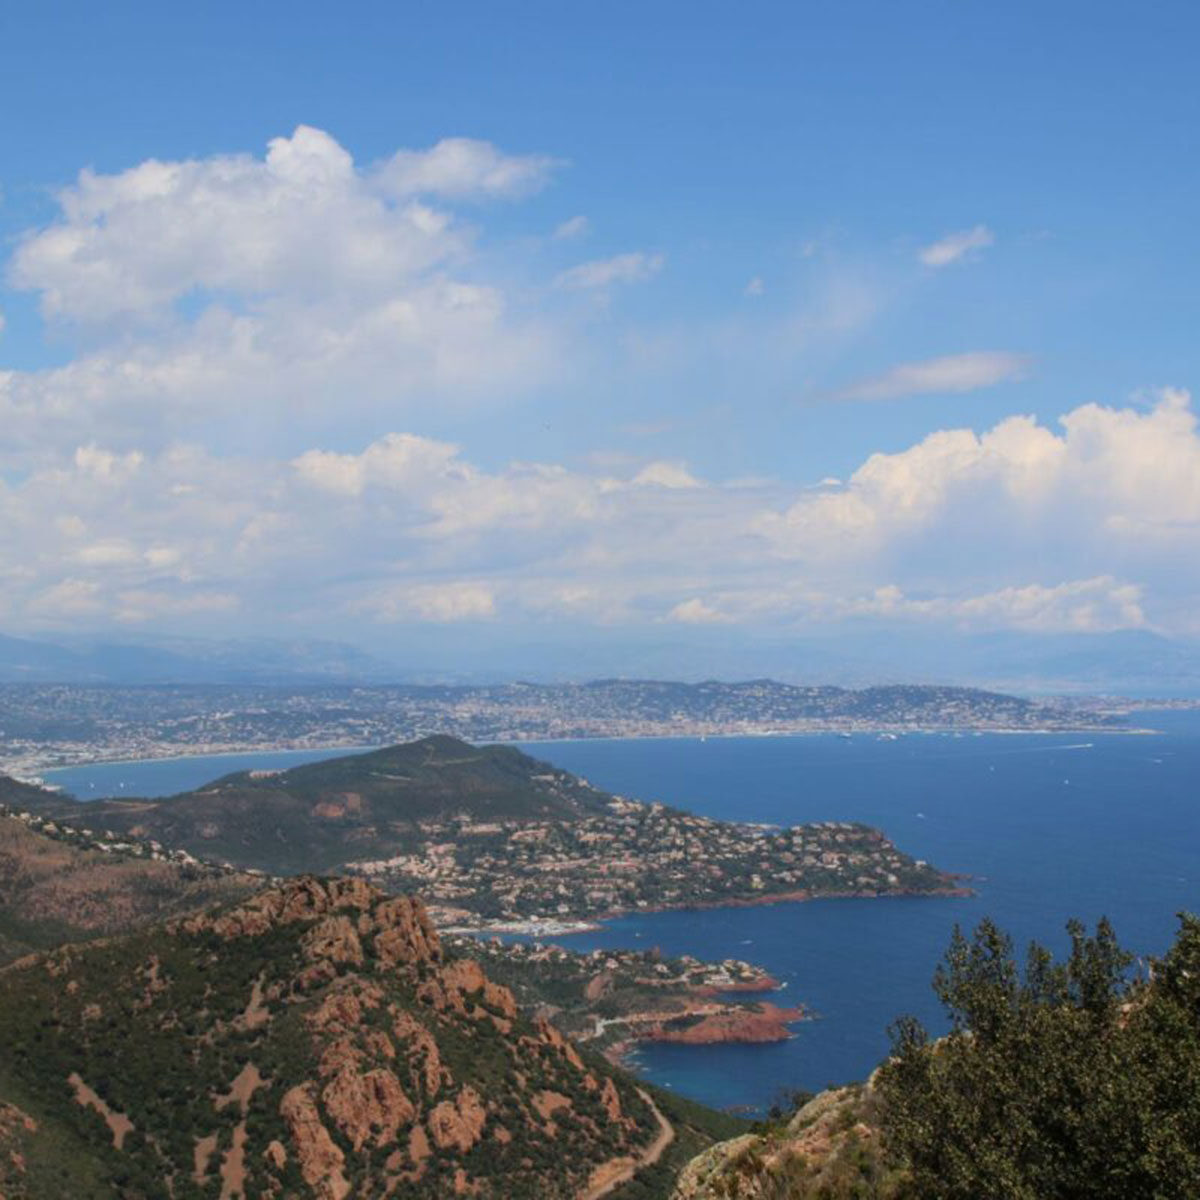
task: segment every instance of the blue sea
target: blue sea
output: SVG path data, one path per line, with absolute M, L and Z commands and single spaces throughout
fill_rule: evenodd
M 887 1025 L 900 1013 L 914 1013 L 938 1031 L 944 1020 L 928 984 L 956 923 L 968 928 L 988 914 L 1012 934 L 1020 949 L 1033 937 L 1061 951 L 1066 919 L 1111 917 L 1121 942 L 1141 955 L 1162 953 L 1172 940 L 1178 910 L 1200 910 L 1200 713 L 1155 713 L 1138 718 L 1162 732 L 1155 735 L 907 735 L 893 741 L 867 735 L 589 741 L 523 744 L 522 748 L 617 793 L 674 804 L 714 817 L 788 824 L 814 820 L 858 820 L 881 827 L 901 848 L 946 870 L 969 874 L 974 897 L 812 901 L 754 908 L 644 914 L 609 922 L 601 931 L 560 939 L 571 948 L 658 946 L 666 954 L 743 958 L 762 965 L 787 985 L 778 1000 L 813 1011 L 788 1043 L 754 1047 L 642 1047 L 635 1063 L 651 1080 L 712 1104 L 760 1110 L 786 1089 L 821 1087 L 866 1076 L 887 1051 Z M 81 797 L 172 794 L 249 766 L 286 766 L 330 755 L 308 751 L 101 765 L 48 773 L 48 779 Z

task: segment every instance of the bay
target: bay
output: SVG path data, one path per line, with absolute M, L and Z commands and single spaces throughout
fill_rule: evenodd
M 763 965 L 787 986 L 780 997 L 815 1012 L 790 1041 L 770 1046 L 642 1047 L 635 1063 L 650 1079 L 717 1106 L 762 1109 L 783 1091 L 863 1078 L 887 1052 L 887 1026 L 900 1013 L 915 1013 L 936 1031 L 945 1026 L 928 984 L 955 924 L 970 928 L 986 913 L 1011 933 L 1021 949 L 1033 937 L 1062 951 L 1066 919 L 1110 916 L 1123 943 L 1141 955 L 1161 953 L 1171 942 L 1179 909 L 1200 910 L 1200 713 L 1165 713 L 1143 718 L 1163 731 L 1156 735 L 909 735 L 885 741 L 871 735 L 588 741 L 524 744 L 520 747 L 618 793 L 675 804 L 712 817 L 789 824 L 813 820 L 859 820 L 881 827 L 902 849 L 948 870 L 970 874 L 974 897 L 825 900 L 750 908 L 637 914 L 607 923 L 600 931 L 560 939 L 574 949 L 659 946 L 664 953 L 743 958 Z M 101 765 L 47 773 L 47 779 L 80 796 L 172 794 L 246 767 L 279 767 L 331 756 L 331 751 L 302 751 Z

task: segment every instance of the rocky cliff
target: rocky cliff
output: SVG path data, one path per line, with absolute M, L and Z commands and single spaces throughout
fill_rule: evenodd
M 550 1025 L 522 1017 L 509 990 L 490 981 L 476 962 L 446 954 L 418 899 L 387 896 L 363 881 L 305 877 L 262 891 L 240 904 L 178 919 L 168 927 L 29 957 L 0 972 L 0 1195 L 7 1197 L 313 1198 L 471 1196 L 509 1200 L 603 1195 L 661 1155 L 671 1123 L 648 1095 L 597 1056 L 585 1056 Z

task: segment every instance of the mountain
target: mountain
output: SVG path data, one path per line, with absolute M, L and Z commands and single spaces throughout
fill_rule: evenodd
M 267 889 L 245 901 L 139 933 L 24 959 L 0 971 L 0 1193 L 7 1197 L 144 1200 L 279 1197 L 339 1200 L 467 1195 L 496 1200 L 620 1197 L 622 1182 L 636 1176 L 630 1196 L 665 1195 L 680 1160 L 698 1152 L 737 1123 L 651 1093 L 599 1057 L 582 1052 L 546 1023 L 525 1018 L 508 990 L 490 981 L 476 962 L 445 952 L 418 899 L 388 896 L 362 881 L 306 877 Z
M 394 666 L 343 642 L 312 640 L 147 638 L 121 641 L 76 637 L 57 642 L 0 635 L 0 682 L 23 682 L 80 684 L 310 684 L 334 682 L 395 680 L 400 672 Z
M 312 871 L 362 874 L 394 892 L 418 890 L 437 908 L 440 924 L 597 919 L 614 912 L 847 895 L 963 894 L 962 882 L 900 851 L 878 830 L 851 822 L 817 822 L 781 829 L 710 819 L 673 808 L 609 795 L 556 767 L 505 746 L 477 747 L 445 735 L 285 770 L 241 772 L 172 798 L 103 800 L 86 806 L 46 794 L 41 811 L 77 828 L 82 822 L 126 836 L 182 848 L 197 856 L 278 874 Z
M 103 801 L 88 805 L 86 820 L 91 824 L 273 872 L 330 871 L 355 858 L 385 858 L 414 843 L 424 823 L 440 821 L 462 812 L 478 820 L 571 820 L 604 810 L 609 797 L 561 770 L 505 746 L 476 747 L 453 738 L 437 736 L 368 753 L 333 759 L 278 772 L 244 772 L 226 776 L 196 791 L 162 800 Z M 59 799 L 50 806 L 82 820 Z
M 45 822 L 21 820 L 0 804 L 0 965 L 36 949 L 124 932 L 222 901 L 237 899 L 262 886 L 262 879 L 196 862 L 179 862 L 150 847 L 108 842 Z M 12 800 L 38 792 L 18 787 L 0 790 Z
M 780 634 L 702 626 L 664 640 L 660 634 L 600 641 L 578 630 L 542 627 L 498 641 L 488 633 L 463 627 L 421 629 L 420 635 L 366 650 L 337 640 L 307 639 L 79 635 L 54 639 L 0 636 L 0 683 L 235 685 L 300 686 L 339 683 L 413 683 L 484 686 L 530 677 L 560 683 L 609 674 L 635 680 L 653 677 L 695 682 L 708 678 L 740 679 L 763 674 L 790 683 L 860 687 L 883 683 L 950 684 L 1041 694 L 1099 691 L 1115 694 L 1166 696 L 1200 695 L 1200 642 L 1141 629 L 1091 633 L 1055 633 L 1012 630 L 981 632 L 913 624 L 886 626 L 845 623 L 833 633 Z

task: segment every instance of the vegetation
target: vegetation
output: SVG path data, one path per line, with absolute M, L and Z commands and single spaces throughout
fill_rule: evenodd
M 179 862 L 145 845 L 113 844 L 33 817 L 27 822 L 9 814 L 0 804 L 0 966 L 33 950 L 135 929 L 207 905 L 244 896 L 264 882 L 245 874 L 218 869 L 195 861 Z
M 564 1200 L 577 1194 L 596 1170 L 639 1156 L 662 1130 L 644 1090 L 597 1055 L 579 1051 L 550 1026 L 519 1014 L 511 993 L 489 980 L 477 964 L 445 953 L 417 901 L 388 897 L 359 880 L 308 879 L 261 892 L 242 904 L 89 946 L 69 946 L 0 970 L 0 1196 L 37 1199 L 61 1196 L 191 1200 L 221 1195 L 371 1198 L 386 1194 L 405 1200 L 455 1193 L 461 1185 L 483 1200 Z M 656 1103 L 674 1130 L 674 1143 L 653 1170 L 660 1173 L 741 1125 L 696 1106 L 662 1097 Z
M 821 1093 L 787 1121 L 772 1120 L 749 1136 L 713 1148 L 688 1166 L 680 1181 L 675 1200 L 1193 1200 L 1200 1194 L 1200 918 L 1183 914 L 1175 944 L 1146 974 L 1131 976 L 1132 957 L 1120 947 L 1107 920 L 1089 934 L 1078 921 L 1068 925 L 1072 951 L 1063 963 L 1035 943 L 1019 967 L 1009 938 L 990 921 L 984 920 L 969 939 L 957 930 L 933 984 L 952 1021 L 949 1035 L 935 1040 L 911 1017 L 893 1026 L 893 1055 L 865 1085 Z
M 894 1028 L 894 1058 L 880 1073 L 884 1133 L 891 1155 L 909 1166 L 915 1195 L 938 1200 L 1089 1198 L 1194 1197 L 1200 1194 L 1200 919 L 1185 914 L 1174 946 L 1147 979 L 1128 979 L 1131 956 L 1120 948 L 1106 920 L 1089 936 L 1077 921 L 1068 926 L 1073 948 L 1066 963 L 1058 963 L 1039 945 L 1030 946 L 1023 975 L 1015 964 L 1010 940 L 989 921 L 983 921 L 969 941 L 958 932 L 933 983 L 954 1024 L 950 1035 L 933 1042 L 916 1022 L 904 1019 Z
M 238 772 L 186 793 L 158 800 L 126 798 L 82 805 L 47 792 L 24 797 L 30 811 L 72 828 L 87 824 L 205 859 L 280 876 L 308 872 L 363 874 L 393 892 L 416 891 L 439 909 L 439 923 L 591 918 L 646 907 L 678 907 L 802 896 L 937 893 L 959 890 L 959 881 L 899 851 L 879 831 L 851 822 L 821 822 L 783 830 L 707 819 L 673 808 L 611 796 L 560 769 L 506 746 L 474 746 L 450 737 L 436 737 L 284 770 Z

